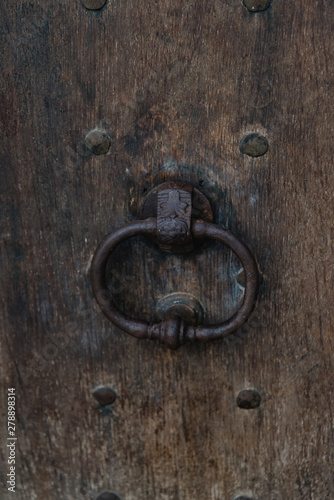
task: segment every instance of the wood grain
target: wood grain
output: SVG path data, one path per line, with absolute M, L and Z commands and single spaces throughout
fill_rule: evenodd
M 1 272 L 2 332 L 1 368 L 3 409 L 6 413 L 6 387 L 17 387 L 17 499 L 93 499 L 102 490 L 116 491 L 123 500 L 191 500 L 202 497 L 212 500 L 232 500 L 242 494 L 256 500 L 316 500 L 334 497 L 333 462 L 333 192 L 334 64 L 334 4 L 328 0 L 305 2 L 273 0 L 269 9 L 257 14 L 249 13 L 239 0 L 109 0 L 101 11 L 87 11 L 80 1 L 29 2 L 4 0 L 0 8 L 2 52 L 1 158 L 2 178 Z M 139 216 L 142 199 L 153 187 L 170 178 L 193 182 L 211 200 L 215 221 L 243 239 L 256 255 L 263 277 L 258 306 L 239 341 L 189 345 L 171 353 L 153 342 L 136 340 L 110 325 L 95 305 L 87 275 L 90 259 L 99 241 L 108 231 Z M 240 266 L 227 251 L 209 243 L 191 259 L 160 254 L 148 243 L 138 239 L 119 250 L 117 271 L 127 277 L 117 296 L 122 307 L 139 315 L 154 315 L 156 300 L 169 291 L 191 291 L 203 304 L 208 318 L 219 319 L 237 308 L 242 292 L 234 280 Z M 260 132 L 270 141 L 267 155 L 253 159 L 239 153 L 239 141 L 249 132 Z M 96 127 L 108 132 L 112 145 L 107 155 L 94 156 L 83 147 L 85 134 Z M 235 403 L 239 390 L 254 386 L 263 396 L 259 409 L 242 411 Z M 119 395 L 111 407 L 102 409 L 91 395 L 97 384 L 107 384 Z M 3 498 L 13 498 L 6 490 L 6 447 L 1 445 Z M 7 426 L 5 413 L 0 427 L 4 444 Z

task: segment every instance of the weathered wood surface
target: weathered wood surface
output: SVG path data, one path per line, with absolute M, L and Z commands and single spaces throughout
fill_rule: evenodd
M 122 500 L 228 500 L 244 494 L 255 500 L 316 500 L 334 497 L 333 458 L 333 215 L 334 43 L 334 4 L 328 0 L 305 2 L 274 0 L 269 10 L 251 15 L 238 0 L 169 0 L 155 1 L 109 0 L 101 11 L 87 11 L 79 1 L 3 1 L 1 8 L 2 78 L 1 183 L 2 195 L 1 258 L 3 420 L 1 425 L 4 492 L 0 498 L 14 498 L 6 492 L 6 387 L 17 387 L 17 499 L 93 499 L 101 490 L 117 491 Z M 220 341 L 205 345 L 192 344 L 172 353 L 153 342 L 137 340 L 114 328 L 103 316 L 93 299 L 87 275 L 90 259 L 101 238 L 113 228 L 138 217 L 143 195 L 163 180 L 181 179 L 193 182 L 204 191 L 212 203 L 216 223 L 226 225 L 252 248 L 264 277 L 258 304 L 245 338 L 237 344 Z M 155 302 L 164 292 L 193 290 L 214 320 L 236 309 L 241 292 L 235 280 L 239 265 L 227 252 L 209 244 L 191 260 L 164 256 L 142 241 L 124 247 L 134 255 L 129 260 L 119 251 L 120 273 L 131 277 L 120 290 L 119 301 L 126 310 L 153 315 Z M 256 159 L 240 154 L 239 142 L 246 133 L 256 131 L 268 136 L 269 153 Z M 84 150 L 83 137 L 96 126 L 112 137 L 108 155 L 95 156 Z M 242 410 L 235 405 L 238 392 L 251 386 L 261 391 L 262 404 L 257 410 Z M 91 395 L 96 384 L 109 384 L 119 396 L 108 410 L 101 409 Z

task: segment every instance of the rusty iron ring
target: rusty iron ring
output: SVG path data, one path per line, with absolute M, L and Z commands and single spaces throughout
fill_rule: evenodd
M 192 221 L 192 236 L 196 239 L 212 239 L 223 244 L 236 254 L 244 268 L 245 278 L 245 291 L 243 301 L 237 312 L 229 319 L 219 324 L 193 326 L 180 323 L 165 326 L 167 321 L 155 324 L 139 320 L 130 319 L 121 312 L 114 303 L 106 282 L 106 265 L 111 254 L 120 243 L 136 235 L 157 236 L 157 218 L 150 218 L 128 223 L 108 234 L 98 247 L 94 255 L 91 266 L 90 275 L 91 283 L 94 295 L 104 314 L 118 327 L 133 336 L 139 338 L 161 339 L 168 347 L 175 349 L 187 341 L 198 340 L 204 342 L 228 336 L 242 326 L 247 320 L 255 306 L 259 282 L 258 268 L 254 257 L 248 248 L 237 238 L 228 231 L 213 224 L 200 220 Z

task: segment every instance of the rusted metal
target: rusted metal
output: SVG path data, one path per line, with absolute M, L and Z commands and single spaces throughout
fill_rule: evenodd
M 84 5 L 86 9 L 93 10 L 98 10 L 102 8 L 105 5 L 106 1 L 107 0 L 81 0 L 82 4 Z
M 111 142 L 109 136 L 104 132 L 100 130 L 92 130 L 86 135 L 85 140 L 86 147 L 95 155 L 102 155 L 107 153 L 110 147 Z
M 176 349 L 188 341 L 198 340 L 204 342 L 228 336 L 240 327 L 247 320 L 255 305 L 259 281 L 259 276 L 256 261 L 249 249 L 240 240 L 224 229 L 202 220 L 195 220 L 190 223 L 191 215 L 188 204 L 192 201 L 190 196 L 184 197 L 184 193 L 189 194 L 189 189 L 180 191 L 176 185 L 174 189 L 160 191 L 164 195 L 157 198 L 157 203 L 166 204 L 157 209 L 158 218 L 155 217 L 128 223 L 107 235 L 97 249 L 92 262 L 90 275 L 93 292 L 104 314 L 119 328 L 138 338 L 144 338 L 157 339 L 171 349 Z M 177 224 L 179 216 L 181 222 L 185 223 L 187 238 L 192 237 L 197 240 L 210 239 L 220 242 L 232 250 L 240 260 L 244 268 L 245 280 L 245 291 L 243 301 L 239 309 L 231 318 L 219 324 L 211 325 L 192 325 L 186 323 L 185 318 L 174 316 L 153 324 L 129 318 L 118 309 L 107 286 L 106 279 L 106 267 L 108 259 L 117 246 L 123 241 L 133 236 L 141 234 L 157 238 L 159 230 L 164 224 L 162 213 L 166 214 L 165 220 L 171 215 Z M 183 241 L 187 252 L 188 239 L 184 240 L 184 232 L 173 230 L 170 240 L 163 238 L 162 245 L 170 248 L 174 246 L 179 250 Z
M 96 500 L 120 500 L 120 498 L 116 493 L 108 491 L 105 491 L 101 493 L 96 497 Z
M 261 396 L 259 392 L 257 390 L 253 389 L 246 389 L 239 392 L 236 402 L 237 402 L 237 406 L 242 409 L 253 409 L 259 407 L 261 402 Z
M 247 9 L 251 12 L 259 12 L 267 9 L 269 6 L 271 2 L 271 0 L 244 0 L 244 2 L 243 2 Z
M 190 228 L 192 207 L 191 200 L 191 193 L 185 190 L 173 189 L 167 189 L 159 192 L 158 197 L 157 232 L 157 240 L 161 249 L 169 253 L 183 253 L 187 251 L 191 251 L 193 247 L 191 235 L 191 226 Z
M 99 386 L 94 389 L 93 394 L 94 398 L 96 399 L 101 406 L 105 406 L 110 405 L 114 402 L 117 396 L 114 390 L 108 386 Z
M 192 206 L 191 215 L 191 219 L 195 220 L 199 219 L 208 222 L 213 222 L 213 215 L 210 203 L 206 196 L 194 186 L 192 184 L 179 181 L 171 181 L 169 182 L 163 183 L 151 190 L 145 198 L 142 207 L 141 218 L 145 219 L 158 216 L 158 196 L 161 191 L 172 190 L 179 190 L 191 193 L 191 202 Z
M 174 317 L 182 317 L 188 325 L 195 325 L 202 324 L 203 320 L 203 310 L 202 306 L 197 299 L 187 293 L 172 293 L 159 300 L 156 308 L 159 321 Z
M 240 150 L 242 153 L 252 157 L 258 157 L 263 155 L 267 152 L 269 147 L 267 138 L 262 135 L 258 133 L 250 133 L 242 138 L 240 145 Z

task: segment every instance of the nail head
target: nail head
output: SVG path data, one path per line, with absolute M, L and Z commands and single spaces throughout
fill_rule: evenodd
M 105 491 L 98 495 L 99 496 L 95 499 L 98 500 L 120 500 L 120 498 L 116 493 Z
M 248 390 L 243 390 L 238 394 L 237 399 L 237 406 L 242 409 L 253 409 L 259 407 L 261 402 L 261 396 L 258 391 L 257 391 L 253 389 L 246 389 Z
M 85 143 L 87 147 L 93 154 L 98 155 L 105 154 L 108 152 L 110 145 L 110 139 L 108 135 L 104 132 L 100 130 L 92 130 L 86 135 L 85 139 Z
M 89 9 L 90 10 L 98 10 L 102 8 L 105 5 L 106 1 L 107 0 L 81 0 L 81 1 L 85 8 Z
M 243 137 L 240 144 L 240 151 L 244 154 L 249 156 L 256 157 L 264 155 L 268 150 L 268 142 L 265 137 L 258 133 L 251 133 Z
M 266 10 L 269 6 L 271 2 L 271 0 L 244 0 L 244 4 L 249 11 L 252 12 L 258 12 Z
M 102 386 L 97 388 L 93 391 L 93 395 L 100 405 L 103 406 L 109 405 L 113 403 L 117 397 L 115 391 L 109 387 L 107 386 Z
M 169 318 L 181 317 L 187 324 L 194 325 L 202 324 L 203 318 L 203 308 L 197 299 L 186 293 L 179 292 L 167 295 L 158 301 L 156 310 L 159 321 L 166 320 Z

